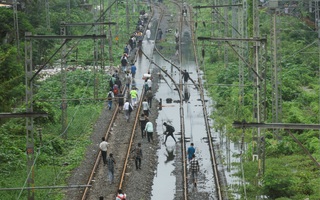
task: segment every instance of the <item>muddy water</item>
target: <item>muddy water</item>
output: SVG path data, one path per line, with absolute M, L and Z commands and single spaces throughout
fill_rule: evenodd
M 171 137 L 168 137 L 166 145 L 162 144 L 165 138 L 163 132 L 165 129 L 162 122 L 166 122 L 173 125 L 176 129 L 175 136 L 176 140 L 180 141 L 181 137 L 180 133 L 180 104 L 174 101 L 179 101 L 179 96 L 172 81 L 164 76 L 167 81 L 162 80 L 158 83 L 159 88 L 154 97 L 158 100 L 162 100 L 163 106 L 156 122 L 157 126 L 156 128 L 158 136 L 160 140 L 159 148 L 157 153 L 158 159 L 158 165 L 154 179 L 154 183 L 152 193 L 152 200 L 174 199 L 176 187 L 176 178 L 173 172 L 175 169 L 175 162 L 176 148 L 180 148 Z M 209 194 L 209 199 L 215 199 L 214 179 L 207 140 L 207 133 L 205 129 L 205 123 L 199 93 L 190 80 L 184 87 L 184 102 L 183 106 L 185 118 L 185 133 L 187 141 L 186 149 L 192 141 L 196 149 L 196 155 L 200 164 L 200 173 L 197 188 L 198 192 L 204 192 Z M 224 171 L 228 184 L 239 184 L 239 181 L 232 174 L 236 172 L 231 169 L 230 162 L 240 162 L 235 158 L 231 156 L 239 153 L 238 145 L 232 143 L 225 138 L 223 134 L 216 132 L 212 128 L 211 133 L 214 139 L 215 145 L 219 145 L 222 155 L 221 157 L 224 162 L 224 165 L 221 164 L 219 170 Z M 143 50 L 148 57 L 152 57 L 154 62 L 159 66 L 169 71 L 173 77 L 177 84 L 182 76 L 175 68 L 172 68 L 171 64 L 165 61 L 158 55 L 153 53 L 154 40 L 147 41 L 143 40 Z M 142 74 L 156 69 L 158 67 L 151 64 L 144 56 L 140 56 L 136 62 L 137 70 L 137 74 Z M 190 77 L 194 80 L 198 80 L 195 67 L 195 63 L 191 61 L 183 62 L 183 66 L 178 65 L 181 69 L 185 69 L 190 73 Z M 205 93 L 206 104 L 209 115 L 214 109 L 210 106 L 214 103 Z M 144 82 L 141 77 L 136 77 L 136 86 L 142 89 Z M 210 120 L 211 128 L 213 125 L 214 121 Z M 172 99 L 171 103 L 165 100 Z M 190 184 L 189 189 L 191 190 L 193 186 Z

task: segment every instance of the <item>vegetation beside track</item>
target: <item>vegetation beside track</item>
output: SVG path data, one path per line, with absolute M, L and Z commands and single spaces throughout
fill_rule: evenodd
M 282 123 L 319 124 L 320 111 L 319 96 L 319 49 L 317 41 L 317 33 L 298 18 L 288 15 L 278 15 L 278 19 L 282 23 L 278 24 L 279 40 L 282 70 L 281 74 L 282 86 Z M 258 169 L 258 161 L 252 161 L 252 152 L 255 151 L 252 140 L 253 130 L 245 129 L 245 141 L 249 146 L 243 155 L 244 165 L 244 179 L 247 183 L 246 188 L 246 195 L 248 199 L 254 199 L 258 196 L 281 200 L 288 199 L 299 200 L 307 198 L 314 199 L 320 199 L 320 192 L 318 184 L 320 182 L 319 169 L 286 131 L 279 130 L 280 139 L 268 130 L 265 135 L 266 147 L 265 174 L 261 177 L 257 177 Z M 215 122 L 215 129 L 223 133 L 225 129 L 228 137 L 235 142 L 241 141 L 243 130 L 232 128 L 232 122 L 245 120 L 249 122 L 253 122 L 253 114 L 252 107 L 254 99 L 254 86 L 247 65 L 245 69 L 244 105 L 240 106 L 239 87 L 239 59 L 228 46 L 228 64 L 224 60 L 224 42 L 198 42 L 199 56 L 205 54 L 201 68 L 205 71 L 206 84 L 205 85 L 215 102 L 215 112 L 211 114 Z M 211 9 L 201 9 L 201 15 L 198 14 L 195 20 L 198 25 L 196 32 L 197 36 L 227 37 L 223 27 L 216 17 L 217 22 L 213 25 L 204 19 L 212 19 Z M 319 162 L 320 158 L 319 139 L 319 131 L 291 131 L 295 136 Z M 271 15 L 266 9 L 260 9 L 260 35 L 267 35 L 268 41 L 268 54 L 270 59 L 271 42 L 269 37 L 270 33 Z M 267 59 L 267 119 L 266 123 L 271 123 L 272 115 L 272 105 L 271 60 Z M 239 167 L 239 179 L 243 178 L 239 162 L 233 164 Z M 244 188 L 240 186 L 239 190 L 244 198 Z M 200 14 L 199 9 L 194 11 Z

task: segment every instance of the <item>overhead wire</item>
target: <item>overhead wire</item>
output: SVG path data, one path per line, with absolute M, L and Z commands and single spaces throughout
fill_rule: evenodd
M 35 158 L 31 168 L 29 172 L 28 173 L 27 177 L 21 190 L 19 194 L 18 199 L 20 198 L 23 191 L 26 186 L 26 184 L 32 172 L 33 168 L 35 165 L 38 158 L 41 154 L 41 149 L 46 146 L 44 144 L 38 148 L 38 152 Z M 65 130 L 62 131 L 62 133 L 54 137 L 57 139 L 60 139 L 63 134 L 67 131 L 73 122 L 75 118 L 75 116 L 78 112 L 81 107 L 82 102 L 80 99 L 80 105 L 78 105 L 72 117 L 72 119 L 68 124 Z M 90 84 L 91 78 L 89 78 L 87 82 L 87 84 L 84 91 L 83 92 L 83 96 L 84 96 Z M 60 175 L 63 169 L 61 167 L 60 171 L 56 177 L 55 178 L 54 184 L 55 182 Z M 91 125 L 91 122 L 90 124 L 88 120 L 88 125 Z M 51 140 L 48 143 L 53 141 Z M 52 189 L 49 190 L 49 191 L 50 192 Z M 80 144 L 80 141 L 79 142 Z

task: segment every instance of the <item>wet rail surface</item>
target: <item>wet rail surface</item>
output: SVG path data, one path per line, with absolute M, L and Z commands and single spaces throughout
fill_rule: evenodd
M 121 174 L 119 180 L 113 181 L 118 184 L 117 189 L 112 193 L 116 196 L 118 189 L 123 189 L 125 182 L 125 175 L 130 158 L 130 153 L 133 147 L 134 143 L 134 138 L 137 132 L 137 128 L 139 120 L 140 113 L 142 109 L 142 99 L 132 113 L 135 115 L 130 117 L 135 119 L 131 123 L 131 130 L 129 135 L 125 138 L 124 138 L 126 146 L 126 154 L 122 161 Z M 87 182 L 88 187 L 85 187 L 81 200 L 85 200 L 89 198 L 90 193 L 93 188 L 92 183 L 96 180 L 94 180 L 98 170 L 100 170 L 99 165 L 101 161 L 101 152 L 100 150 L 96 157 L 94 164 Z M 117 103 L 113 112 L 112 117 L 107 127 L 108 127 L 104 136 L 107 142 L 109 141 L 109 137 L 112 129 L 115 123 L 117 123 L 117 118 L 119 114 L 120 110 L 119 106 Z M 132 56 L 131 61 L 133 63 L 135 63 L 140 53 L 141 55 L 141 47 L 137 47 Z M 120 90 L 122 90 L 125 99 L 130 99 L 130 88 L 124 87 Z M 154 15 L 152 11 L 148 22 L 146 22 L 147 25 L 150 21 L 151 17 Z M 145 91 L 144 90 L 138 95 L 143 96 Z M 144 35 L 146 30 L 145 28 L 143 33 Z
M 175 86 L 179 96 L 180 102 L 180 118 L 181 140 L 181 148 L 183 168 L 183 199 L 189 199 L 188 192 L 188 184 L 186 152 L 186 144 L 185 127 L 183 101 L 183 84 L 180 78 L 178 83 L 170 74 L 145 54 L 142 49 L 138 49 L 135 59 L 135 61 L 139 53 L 144 55 L 150 62 L 152 64 L 158 67 L 161 72 L 166 75 Z M 190 80 L 195 87 L 199 90 L 201 103 L 202 104 L 204 121 L 205 121 L 208 140 L 208 144 L 212 163 L 212 168 L 214 172 L 214 180 L 216 191 L 215 191 L 217 199 L 227 199 L 225 194 L 223 194 L 225 190 L 221 184 L 222 183 L 221 176 L 217 167 L 218 164 L 216 160 L 217 155 L 215 151 L 208 121 L 209 117 L 206 107 L 206 103 L 203 91 L 204 90 L 201 79 L 199 74 L 197 74 L 198 80 L 193 80 L 191 77 Z M 142 101 L 140 101 L 135 113 L 134 120 L 132 124 L 131 133 L 127 140 L 127 151 L 122 167 L 122 171 L 119 181 L 118 188 L 125 188 L 125 175 L 127 166 L 129 161 L 129 157 L 135 135 L 141 108 Z M 193 27 L 191 23 L 187 23 L 192 21 L 192 14 L 185 16 L 181 15 L 179 18 L 179 23 L 180 41 L 175 45 L 179 45 L 179 61 L 180 65 L 183 61 L 183 57 L 181 52 L 182 30 L 185 29 L 190 29 L 194 56 L 195 60 L 194 62 L 197 63 L 196 45 L 193 33 Z M 90 185 L 94 178 L 101 159 L 101 154 L 99 151 L 95 163 L 87 183 L 87 185 Z M 108 141 L 109 134 L 116 119 L 119 112 L 118 105 L 114 111 L 112 119 L 107 129 L 105 137 Z M 177 66 L 176 64 L 171 62 L 170 59 L 163 56 L 155 44 L 155 50 L 164 60 L 168 62 L 181 73 L 182 71 L 181 66 Z M 160 13 L 158 27 L 161 22 L 164 12 L 160 6 L 153 5 L 151 9 L 156 10 Z M 180 2 L 170 1 L 177 7 L 178 12 L 182 13 L 182 6 Z M 82 196 L 83 200 L 87 199 L 89 188 L 86 188 Z M 182 5 L 188 9 L 188 13 L 192 13 L 190 7 L 187 5 Z M 196 66 L 197 67 L 196 71 L 200 72 L 198 63 Z M 115 195 L 118 191 L 113 191 Z
M 223 180 L 223 173 L 219 172 L 218 167 L 218 163 L 217 158 L 218 156 L 214 147 L 213 140 L 208 120 L 209 118 L 205 99 L 204 90 L 202 83 L 201 76 L 199 75 L 200 71 L 197 56 L 196 42 L 194 34 L 194 28 L 192 23 L 192 8 L 186 4 L 181 5 L 181 2 L 172 1 L 170 2 L 175 5 L 180 9 L 177 9 L 181 14 L 179 18 L 179 41 L 175 44 L 179 46 L 179 59 L 180 67 L 171 62 L 170 60 L 161 54 L 156 45 L 155 48 L 156 52 L 166 61 L 177 70 L 182 74 L 181 64 L 183 61 L 182 50 L 181 46 L 182 40 L 182 33 L 184 29 L 189 29 L 191 34 L 191 38 L 192 48 L 194 56 L 194 61 L 196 64 L 196 69 L 198 80 L 196 81 L 190 78 L 190 80 L 194 86 L 198 89 L 203 110 L 203 116 L 205 124 L 205 128 L 207 133 L 207 138 L 208 144 L 212 165 L 212 169 L 214 173 L 214 179 L 216 198 L 220 200 L 224 199 L 228 199 L 226 192 L 226 184 Z M 167 71 L 163 69 L 155 63 L 152 63 L 156 66 L 172 81 L 176 88 L 178 92 L 180 101 L 180 115 L 181 137 L 181 148 L 183 168 L 183 199 L 188 199 L 188 179 L 187 174 L 186 147 L 186 136 L 184 135 L 185 129 L 184 115 L 183 108 L 183 99 L 182 95 L 184 88 L 183 89 L 184 84 L 180 78 L 178 84 L 174 79 Z M 183 9 L 187 9 L 187 13 L 191 13 L 191 14 L 183 14 Z M 159 9 L 162 14 L 163 12 L 160 6 L 155 8 Z M 153 62 L 151 58 L 147 58 L 152 62 Z M 144 56 L 148 56 L 144 54 Z

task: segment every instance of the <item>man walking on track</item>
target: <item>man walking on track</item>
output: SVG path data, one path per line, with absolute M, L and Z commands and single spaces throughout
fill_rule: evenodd
M 106 161 L 107 153 L 107 148 L 109 143 L 105 141 L 105 137 L 102 137 L 102 141 L 99 146 L 99 148 L 100 148 L 103 161 L 104 165 L 107 164 L 107 159 Z
M 145 131 L 147 132 L 147 136 L 148 142 L 152 141 L 153 143 L 153 129 L 154 131 L 153 126 L 152 122 L 151 122 L 147 119 L 148 122 L 147 123 L 145 127 Z
M 141 143 L 138 143 L 138 146 L 133 150 L 130 152 L 135 152 L 135 163 L 137 171 L 139 169 L 141 169 L 141 162 L 142 154 Z
M 190 161 L 190 165 L 191 179 L 195 187 L 197 186 L 197 179 L 199 170 L 199 168 L 200 170 L 198 161 L 195 157 L 195 154 L 192 155 L 192 160 Z
M 114 183 L 114 164 L 116 164 L 114 157 L 113 159 L 113 155 L 114 154 L 110 153 L 108 158 L 107 161 L 108 169 L 108 173 L 110 184 Z
M 187 151 L 188 157 L 188 161 L 191 161 L 192 157 L 195 152 L 194 143 L 191 143 L 191 144 L 190 148 L 189 146 Z
M 168 136 L 171 136 L 174 140 L 176 142 L 177 144 L 177 142 L 173 134 L 175 130 L 173 126 L 170 125 L 165 122 L 163 124 L 166 128 L 165 132 L 163 132 L 167 135 L 166 136 L 165 140 L 163 144 L 167 144 L 166 143 Z

